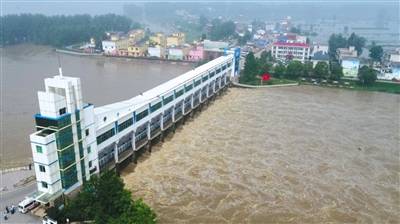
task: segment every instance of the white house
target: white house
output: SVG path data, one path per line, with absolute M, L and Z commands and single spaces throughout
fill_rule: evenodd
M 105 40 L 106 41 L 102 41 L 102 48 L 104 53 L 106 54 L 113 55 L 117 53 L 116 43 L 115 41 L 111 41 Z

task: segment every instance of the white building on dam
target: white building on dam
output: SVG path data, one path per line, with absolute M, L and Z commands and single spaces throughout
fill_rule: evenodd
M 30 135 L 31 146 L 37 183 L 37 191 L 34 195 L 35 199 L 43 204 L 47 204 L 62 195 L 67 195 L 78 188 L 92 176 L 116 167 L 124 161 L 130 161 L 138 150 L 149 146 L 151 140 L 162 136 L 163 132 L 172 127 L 182 119 L 211 98 L 227 85 L 233 76 L 237 75 L 239 65 L 240 49 L 234 51 L 211 61 L 130 99 L 99 107 L 83 102 L 80 79 L 72 77 L 63 76 L 60 68 L 60 75 L 45 79 L 45 91 L 38 91 L 40 113 L 35 115 L 36 127 L 36 132 Z

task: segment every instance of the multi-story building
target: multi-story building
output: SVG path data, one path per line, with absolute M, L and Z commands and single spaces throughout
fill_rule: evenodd
M 185 34 L 180 32 L 176 33 L 174 33 L 171 35 L 167 37 L 167 41 L 166 43 L 167 47 L 176 46 L 182 46 L 185 42 Z
M 142 43 L 138 43 L 133 45 L 128 46 L 127 53 L 128 51 L 128 56 L 140 57 L 144 57 L 147 56 L 147 50 L 148 48 L 146 44 Z
M 60 75 L 45 79 L 45 91 L 38 92 L 40 113 L 35 116 L 36 122 L 36 132 L 30 135 L 31 145 L 37 181 L 37 191 L 34 198 L 45 205 L 63 194 L 68 194 L 77 189 L 92 176 L 110 169 L 115 169 L 130 158 L 136 158 L 136 152 L 150 145 L 152 140 L 162 135 L 167 130 L 209 99 L 227 85 L 231 77 L 238 74 L 240 54 L 240 50 L 236 49 L 235 51 L 198 67 L 141 94 L 130 99 L 99 107 L 83 103 L 80 80 L 76 78 L 62 76 L 60 68 Z
M 166 38 L 164 34 L 162 33 L 156 33 L 156 34 L 152 36 L 151 35 L 149 39 L 150 45 L 157 45 L 162 47 L 166 47 Z
M 272 44 L 272 56 L 280 60 L 285 60 L 289 59 L 298 60 L 302 62 L 303 62 L 309 58 L 310 54 L 310 47 L 308 44 L 304 43 L 286 43 L 276 42 Z
M 45 79 L 45 91 L 38 91 L 40 113 L 35 115 L 36 128 L 36 132 L 30 135 L 30 138 L 37 183 L 38 194 L 36 196 L 36 200 L 45 204 L 62 194 L 67 194 L 75 190 L 93 175 L 99 172 L 96 138 L 96 131 L 94 109 L 93 105 L 83 103 L 82 98 L 81 87 L 79 78 L 63 77 L 60 68 L 60 75 L 53 78 L 49 78 Z
M 134 43 L 141 41 L 145 36 L 145 31 L 142 29 L 137 29 L 129 31 L 128 36 L 130 41 Z
M 115 41 L 105 40 L 103 41 L 102 42 L 102 49 L 104 53 L 109 55 L 113 55 L 117 54 L 117 49 Z

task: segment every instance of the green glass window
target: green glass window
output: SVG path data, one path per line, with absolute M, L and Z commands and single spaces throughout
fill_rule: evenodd
M 195 80 L 194 86 L 197 86 L 201 84 L 201 79 L 200 79 L 196 81 Z
M 105 141 L 111 137 L 115 135 L 115 131 L 114 128 L 111 129 L 102 134 L 97 137 L 97 144 L 100 144 Z
M 73 139 L 72 126 L 70 126 L 68 127 L 63 129 L 56 133 L 56 141 L 58 150 L 61 150 L 70 145 L 73 143 Z M 80 129 L 79 126 L 78 128 Z
M 229 67 L 227 68 L 231 67 L 231 62 L 229 62 L 227 66 Z
M 204 75 L 202 78 L 203 83 L 204 82 L 208 80 L 208 75 Z
M 225 65 L 222 66 L 222 71 L 224 71 L 225 70 L 227 66 Z
M 175 92 L 175 98 L 177 98 L 184 94 L 184 89 L 182 89 L 180 90 Z
M 91 147 L 89 145 L 87 148 L 87 153 L 90 154 L 91 152 Z
M 83 142 L 79 142 L 79 148 L 80 158 L 83 158 L 84 156 L 84 149 L 82 143 Z
M 37 145 L 36 146 L 36 152 L 39 153 L 43 153 L 43 150 L 41 146 Z
M 210 71 L 209 77 L 211 78 L 215 75 L 215 71 L 211 72 Z
M 41 183 L 43 188 L 48 188 L 48 184 L 47 183 L 42 181 Z
M 221 68 L 218 68 L 216 71 L 217 75 L 218 74 L 221 72 Z
M 139 121 L 144 118 L 148 115 L 148 110 L 145 110 L 141 112 L 142 113 L 136 114 L 136 121 Z
M 127 120 L 118 125 L 118 132 L 120 132 L 129 127 L 133 124 L 133 118 L 132 120 L 131 118 Z
M 80 110 L 76 111 L 75 116 L 76 114 L 76 121 L 79 121 L 80 119 L 80 111 L 78 111 Z
M 46 168 L 42 165 L 39 165 L 39 168 L 40 172 L 46 172 L 45 169 Z
M 58 151 L 59 163 L 61 169 L 63 169 L 69 166 L 75 162 L 75 154 L 74 145 L 71 145 L 71 146 L 67 148 L 62 151 Z
M 160 101 L 160 102 L 155 104 L 150 107 L 151 112 L 155 112 L 156 111 L 160 108 L 162 107 L 162 101 Z
M 193 87 L 193 84 L 188 85 L 186 86 L 185 84 L 185 92 L 186 92 L 190 91 Z
M 163 105 L 165 105 L 171 102 L 172 100 L 173 102 L 174 96 L 175 95 L 171 95 L 171 96 L 164 98 L 163 99 Z
M 62 185 L 64 189 L 67 189 L 73 185 L 78 182 L 77 176 L 77 172 L 76 165 L 74 165 L 69 168 L 69 169 L 62 171 L 61 172 L 61 177 Z

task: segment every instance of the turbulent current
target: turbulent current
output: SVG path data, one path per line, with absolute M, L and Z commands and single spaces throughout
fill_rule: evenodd
M 173 136 L 169 136 L 164 143 L 156 145 L 151 154 L 144 154 L 136 166 L 131 164 L 124 170 L 122 175 L 127 187 L 132 191 L 135 198 L 141 198 L 155 209 L 160 223 L 317 223 L 325 222 L 368 223 L 398 223 L 400 219 L 399 162 L 399 111 L 400 95 L 352 91 L 305 86 L 252 90 L 231 88 L 221 97 L 212 103 L 194 118 L 179 128 Z

